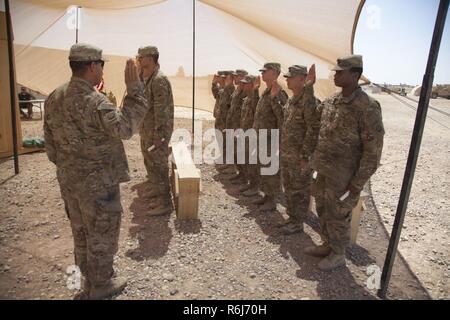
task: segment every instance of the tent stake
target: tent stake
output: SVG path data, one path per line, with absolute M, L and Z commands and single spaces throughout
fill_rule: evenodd
M 195 135 L 194 129 L 195 115 L 195 1 L 197 0 L 193 0 L 193 70 L 192 89 L 192 133 L 194 137 Z
M 421 93 L 416 116 L 415 124 L 410 147 L 408 159 L 406 167 L 395 219 L 381 278 L 381 287 L 378 291 L 378 296 L 385 300 L 396 255 L 399 241 L 409 199 L 422 139 L 431 93 L 436 65 L 450 0 L 441 0 L 436 20 L 435 27 L 429 54 L 428 62 L 423 80 Z
M 15 86 L 16 84 L 14 75 L 14 71 L 13 40 L 12 23 L 10 11 L 9 0 L 5 0 L 6 21 L 7 35 L 9 66 L 10 93 L 11 114 L 12 124 L 13 143 L 14 165 L 15 175 L 19 174 L 19 162 L 18 158 L 17 135 L 16 112 L 16 103 Z

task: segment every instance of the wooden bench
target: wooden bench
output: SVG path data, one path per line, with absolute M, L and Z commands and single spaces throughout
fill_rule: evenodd
M 201 191 L 201 171 L 197 169 L 192 159 L 190 150 L 184 142 L 178 142 L 172 146 L 172 183 L 175 207 L 177 215 L 177 219 L 183 220 L 188 219 L 198 219 L 198 211 L 199 195 Z

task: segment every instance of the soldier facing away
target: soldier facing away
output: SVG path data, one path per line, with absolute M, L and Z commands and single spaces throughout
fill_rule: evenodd
M 128 93 L 125 98 L 123 108 L 119 109 L 94 88 L 102 79 L 104 62 L 101 49 L 87 44 L 76 44 L 71 47 L 69 57 L 72 74 L 70 81 L 52 92 L 45 103 L 44 132 L 48 159 L 56 165 L 57 177 L 65 207 L 71 225 L 74 241 L 75 262 L 84 277 L 83 288 L 80 298 L 101 299 L 119 292 L 126 286 L 126 280 L 119 277 L 114 278 L 113 259 L 117 251 L 122 211 L 119 183 L 130 181 L 127 159 L 121 139 L 129 139 L 137 131 L 148 109 L 142 86 L 138 78 L 137 68 L 132 59 L 127 61 L 125 72 L 125 81 Z
M 141 148 L 147 173 L 149 193 L 147 195 L 152 201 L 150 205 L 152 209 L 148 214 L 152 216 L 164 215 L 171 213 L 173 209 L 170 186 L 168 161 L 169 153 L 169 143 L 172 135 L 174 124 L 174 106 L 172 88 L 169 80 L 160 70 L 158 61 L 159 57 L 159 53 L 157 48 L 153 46 L 139 48 L 137 58 L 140 71 L 140 77 L 144 84 L 145 88 L 145 94 L 149 105 L 148 110 L 140 130 L 141 144 Z
M 315 197 L 317 210 L 321 227 L 322 245 L 305 248 L 305 253 L 323 258 L 317 266 L 322 270 L 327 271 L 345 265 L 345 253 L 350 241 L 351 212 L 358 202 L 361 191 L 368 180 L 376 171 L 379 164 L 382 152 L 384 132 L 381 109 L 379 103 L 368 95 L 359 87 L 358 83 L 363 71 L 363 60 L 360 54 L 338 59 L 334 69 L 335 73 L 334 80 L 336 86 L 341 87 L 342 91 L 326 100 L 318 106 L 316 115 L 320 118 L 320 126 L 317 126 L 318 140 L 314 155 L 313 167 L 318 173 L 312 192 Z M 313 94 L 313 88 L 309 87 L 309 93 Z

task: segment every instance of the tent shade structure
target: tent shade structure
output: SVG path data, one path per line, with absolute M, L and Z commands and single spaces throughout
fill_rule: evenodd
M 176 105 L 192 107 L 193 41 L 193 6 L 191 1 L 180 0 L 152 1 L 139 0 L 123 2 L 119 1 L 56 1 L 14 0 L 11 5 L 15 39 L 15 52 L 18 81 L 27 87 L 47 94 L 71 78 L 67 59 L 70 46 L 75 43 L 76 31 L 76 8 L 68 5 L 80 6 L 78 21 L 78 41 L 98 45 L 110 61 L 105 66 L 105 90 L 113 92 L 120 102 L 125 90 L 123 71 L 127 57 L 134 57 L 139 46 L 154 44 L 159 47 L 161 69 L 171 79 Z M 315 92 L 321 100 L 336 91 L 331 78 L 330 68 L 339 56 L 352 54 L 354 31 L 364 1 L 354 0 L 333 1 L 329 0 L 287 0 L 275 2 L 266 0 L 236 0 L 232 1 L 196 0 L 195 5 L 196 14 L 195 27 L 195 108 L 212 111 L 214 103 L 210 88 L 213 74 L 218 70 L 243 68 L 256 75 L 260 67 L 267 61 L 277 61 L 281 63 L 284 71 L 292 64 L 316 65 L 318 79 Z

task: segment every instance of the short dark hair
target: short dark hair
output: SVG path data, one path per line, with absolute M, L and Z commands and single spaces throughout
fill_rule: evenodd
M 84 71 L 92 62 L 80 61 L 69 61 L 70 67 L 73 73 L 79 73 Z
M 361 67 L 354 67 L 350 69 L 350 72 L 354 73 L 358 73 L 359 74 L 358 78 L 362 78 L 361 77 L 363 73 L 363 68 Z

